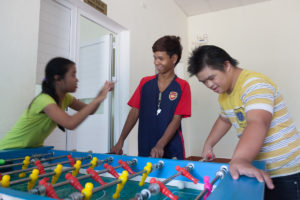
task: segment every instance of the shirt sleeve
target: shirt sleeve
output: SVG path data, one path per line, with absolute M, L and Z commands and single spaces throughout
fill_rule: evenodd
M 140 109 L 140 105 L 141 91 L 143 83 L 142 84 L 143 80 L 143 78 L 140 82 L 140 83 L 136 89 L 134 93 L 128 102 L 128 105 L 132 107 L 134 107 Z
M 184 84 L 181 85 L 182 89 L 182 93 L 176 109 L 174 115 L 180 115 L 184 118 L 192 116 L 191 115 L 191 94 L 190 87 L 188 83 L 189 82 L 184 81 Z
M 220 115 L 224 118 L 228 118 L 228 117 L 225 112 L 221 105 L 220 106 L 220 102 L 219 105 L 221 112 L 220 110 Z
M 242 90 L 243 92 L 241 98 L 242 101 L 245 108 L 245 113 L 249 111 L 250 110 L 256 109 L 260 109 L 265 110 L 273 114 L 274 104 L 274 100 L 277 94 L 278 96 L 279 94 L 277 90 L 276 92 L 276 89 L 272 84 L 267 82 L 267 81 L 260 79 L 254 81 L 249 84 Z
M 71 105 L 74 99 L 74 98 L 71 94 L 67 93 L 64 98 L 63 101 L 63 109 L 65 109 Z
M 30 110 L 30 112 L 36 113 L 37 114 L 44 110 L 45 107 L 50 104 L 56 104 L 55 100 L 50 96 L 47 94 L 40 94 L 40 95 L 36 97 L 31 105 Z

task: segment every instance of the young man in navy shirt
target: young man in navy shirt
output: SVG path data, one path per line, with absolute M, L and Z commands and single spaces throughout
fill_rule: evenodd
M 191 94 L 188 82 L 177 77 L 174 71 L 175 67 L 180 61 L 182 52 L 182 47 L 180 43 L 180 38 L 175 36 L 164 36 L 156 41 L 152 47 L 157 74 L 152 76 L 148 76 L 141 79 L 140 83 L 128 103 L 131 108 L 117 144 L 111 149 L 113 153 L 122 154 L 123 143 L 136 123 L 139 119 L 138 136 L 138 155 L 146 157 L 167 158 L 185 159 L 185 153 L 184 144 L 181 126 L 181 122 L 182 118 L 191 117 Z

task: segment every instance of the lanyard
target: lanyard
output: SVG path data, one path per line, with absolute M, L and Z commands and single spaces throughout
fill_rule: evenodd
M 162 93 L 161 92 L 159 93 L 158 104 L 157 114 L 158 116 L 161 112 L 160 103 L 161 105 L 161 99 Z

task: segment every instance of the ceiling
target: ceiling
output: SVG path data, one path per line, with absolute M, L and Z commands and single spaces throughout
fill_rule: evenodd
M 236 7 L 243 6 L 256 3 L 266 1 L 270 1 L 268 0 L 174 0 L 176 3 L 183 11 L 187 16 L 199 15 L 200 14 L 217 11 Z

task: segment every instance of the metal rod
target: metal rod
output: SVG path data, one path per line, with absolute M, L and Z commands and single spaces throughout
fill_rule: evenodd
M 123 181 L 120 180 L 118 179 L 114 181 L 113 181 L 101 186 L 97 187 L 92 190 L 93 193 L 97 192 L 106 188 L 117 184 Z M 61 186 L 69 183 L 71 181 L 67 180 L 53 185 L 53 188 Z M 127 164 L 131 166 L 131 165 L 135 165 L 137 163 L 136 159 L 134 159 L 130 161 L 127 161 Z M 84 175 L 77 178 L 79 180 L 90 177 L 92 175 L 88 174 L 86 175 Z M 128 179 L 132 178 L 140 174 L 140 172 L 138 172 L 133 174 L 132 174 L 128 176 Z M 109 169 L 106 169 L 104 170 L 99 171 L 96 173 L 101 174 L 109 171 Z M 123 165 L 119 165 L 112 168 L 116 169 L 123 167 L 121 166 Z M 144 173 L 147 170 L 143 170 Z
M 182 174 L 182 172 L 178 172 L 178 173 L 172 176 L 167 179 L 166 179 L 163 181 L 162 182 L 163 184 L 167 184 L 169 182 Z
M 116 180 L 114 181 L 113 181 L 107 184 L 97 187 L 93 189 L 93 193 L 97 192 L 106 188 L 117 184 L 121 182 L 121 180 Z M 137 176 L 146 172 L 147 172 L 147 170 L 144 170 L 137 172 L 128 176 L 127 178 L 128 180 L 133 178 Z M 153 169 L 154 170 L 155 170 L 161 167 L 163 164 L 160 162 L 159 164 L 153 165 L 155 166 L 151 168 L 151 173 Z M 160 166 L 157 166 L 158 165 Z
M 100 191 L 106 188 L 117 184 L 122 182 L 122 181 L 118 179 L 116 180 L 101 186 L 97 187 L 92 190 L 93 193 Z M 147 170 L 144 170 L 137 172 L 128 176 L 127 179 L 129 180 L 143 173 L 147 172 Z
M 33 169 L 37 169 L 39 167 L 35 166 L 30 168 L 17 170 L 14 171 L 6 172 L 1 175 L 5 176 L 3 175 L 9 175 L 23 172 L 32 171 Z M 44 165 L 44 168 L 48 168 L 56 165 L 60 163 L 51 163 L 53 164 Z M 92 156 L 88 156 L 86 157 L 79 158 L 76 160 L 81 160 L 90 159 L 91 157 Z M 60 162 L 63 164 L 70 163 L 70 161 L 68 160 L 66 161 Z
M 167 184 L 169 182 L 182 174 L 182 172 L 179 172 L 177 173 L 172 176 L 168 178 L 161 182 L 164 184 Z M 187 171 L 191 171 L 193 168 L 193 166 L 189 165 L 188 165 L 185 167 L 183 168 L 187 170 Z
M 93 193 L 97 192 L 106 188 L 117 184 L 123 181 L 119 180 L 116 180 L 106 184 L 93 189 L 92 191 Z M 73 199 L 80 200 L 84 198 L 84 196 L 83 195 L 77 192 L 70 194 L 69 197 L 64 199 L 65 200 L 75 200 Z M 163 161 L 160 161 L 156 164 L 152 165 L 151 172 L 162 167 L 163 167 L 164 164 Z M 142 171 L 132 174 L 128 176 L 128 179 L 132 179 L 134 177 L 138 176 L 140 174 L 147 172 L 146 170 L 142 170 Z M 113 167 L 116 169 L 121 167 L 121 165 L 119 166 Z M 133 164 L 137 163 L 136 162 L 136 160 L 132 160 L 134 161 Z M 101 170 L 101 172 L 107 171 L 109 170 Z M 98 173 L 100 174 L 100 170 Z M 128 162 L 127 163 L 130 165 Z
M 34 158 L 38 158 L 51 155 L 53 156 L 53 151 L 52 153 L 40 154 L 34 154 L 31 156 L 29 157 Z M 6 159 L 7 160 L 3 159 L 4 160 L 6 161 L 4 162 L 10 162 L 19 160 L 23 160 L 26 158 L 24 157 L 18 157 L 20 158 Z
M 70 183 L 70 180 L 65 180 L 67 181 L 63 181 L 52 185 L 53 187 L 54 188 L 62 186 Z M 81 176 L 77 177 L 78 181 L 79 180 L 91 177 L 93 175 L 89 174 L 88 174 Z
M 202 198 L 208 191 L 206 188 L 194 199 L 197 200 L 198 200 Z M 210 184 L 213 185 L 214 185 L 214 183 L 221 177 L 217 176 L 216 176 Z
M 102 190 L 106 188 L 117 184 L 122 182 L 122 180 L 118 179 L 117 180 L 110 182 L 101 186 L 97 187 L 92 190 L 92 193 L 94 193 Z
M 62 181 L 58 183 L 52 185 L 53 188 L 59 187 L 70 183 L 70 180 L 65 180 L 67 181 Z M 81 176 L 77 177 L 78 181 L 79 180 L 91 177 L 93 175 L 89 174 L 88 174 Z M 105 162 L 110 162 L 112 159 L 112 157 L 108 157 L 110 158 L 107 158 L 103 160 L 102 160 L 97 164 L 99 165 Z M 98 171 L 97 173 L 99 174 L 107 172 L 108 171 L 106 168 L 105 170 Z M 90 163 L 88 164 L 82 165 L 82 167 L 87 167 L 91 165 Z M 76 168 L 74 167 L 72 167 L 72 170 Z M 63 172 L 65 172 L 64 169 Z M 102 171 L 106 171 L 104 172 Z
M 151 196 L 151 194 L 158 194 L 160 191 L 160 187 L 157 183 L 153 183 L 149 185 L 148 189 L 144 189 L 139 193 L 137 193 L 135 198 L 139 200 L 149 199 Z M 174 179 L 178 176 L 182 174 L 182 172 L 179 172 L 161 182 L 162 183 L 165 185 L 169 182 Z M 188 164 L 184 169 L 188 170 L 186 171 L 190 171 L 194 168 L 193 164 Z
M 223 178 L 225 174 L 226 172 L 227 174 L 227 168 L 226 166 L 222 166 L 218 172 L 217 171 L 216 177 L 209 183 L 212 185 L 214 185 L 217 180 L 222 179 L 223 179 Z M 204 190 L 194 199 L 196 200 L 200 200 L 208 191 L 205 187 Z
M 32 180 L 28 177 L 26 178 L 20 179 L 13 181 L 10 182 L 10 185 L 13 185 L 21 183 Z M 38 178 L 41 178 L 49 176 L 56 174 L 54 171 L 52 172 L 47 173 L 39 175 L 38 174 Z M 68 171 L 74 170 L 75 168 L 76 167 L 72 167 L 68 168 L 64 169 L 63 168 L 62 173 Z M 88 167 L 92 164 L 89 163 L 87 164 L 80 166 L 82 167 Z M 62 164 L 66 163 L 68 161 L 63 162 L 65 163 L 61 162 L 63 163 L 59 163 L 58 164 Z M 53 165 L 58 165 L 56 164 L 58 163 L 53 163 L 55 164 Z
M 23 162 L 18 163 L 5 165 L 0 166 L 0 169 L 5 168 L 17 166 L 23 165 Z M 67 157 L 67 155 L 61 155 L 63 156 L 59 156 L 45 159 L 41 160 L 41 162 L 44 162 L 56 159 L 58 159 Z M 34 161 L 32 161 L 28 164 L 34 164 Z

